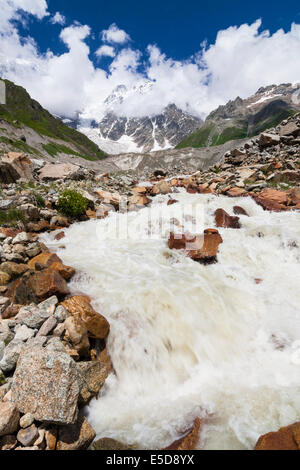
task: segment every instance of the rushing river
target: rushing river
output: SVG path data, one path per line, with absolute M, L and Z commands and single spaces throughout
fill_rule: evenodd
M 88 409 L 89 420 L 99 437 L 111 437 L 129 444 L 136 444 L 143 449 L 159 449 L 168 445 L 193 423 L 194 418 L 201 416 L 203 423 L 199 449 L 252 449 L 260 435 L 300 420 L 300 213 L 267 213 L 250 198 L 234 199 L 209 195 L 191 195 L 183 192 L 174 196 L 180 203 L 167 207 L 168 196 L 157 196 L 150 207 L 128 215 L 115 213 L 103 220 L 94 220 L 74 225 L 65 231 L 66 237 L 57 242 L 52 234 L 42 236 L 43 241 L 60 256 L 65 263 L 74 267 L 78 273 L 71 282 L 72 291 L 80 291 L 92 296 L 94 308 L 108 319 L 111 325 L 108 348 L 116 374 L 109 377 L 98 400 L 93 400 Z M 242 229 L 219 229 L 224 241 L 219 250 L 217 265 L 202 266 L 176 250 L 170 251 L 167 244 L 170 219 L 175 218 L 189 231 L 193 232 L 192 215 L 197 223 L 197 234 L 205 228 L 214 228 L 214 211 L 221 207 L 232 215 L 234 205 L 241 205 L 251 217 L 240 216 Z

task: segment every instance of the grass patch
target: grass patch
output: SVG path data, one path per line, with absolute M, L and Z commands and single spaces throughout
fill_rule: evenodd
M 0 225 L 7 224 L 15 225 L 18 221 L 26 222 L 26 219 L 22 213 L 19 209 L 14 208 L 9 210 L 1 211 L 0 209 Z
M 7 80 L 4 80 L 6 85 L 6 95 L 7 101 L 6 105 L 0 105 L 0 118 L 4 119 L 16 127 L 19 127 L 21 123 L 31 128 L 41 135 L 47 136 L 51 138 L 56 138 L 71 143 L 77 147 L 79 156 L 87 155 L 89 159 L 96 160 L 104 158 L 106 156 L 104 152 L 100 150 L 98 146 L 87 137 L 76 130 L 68 127 L 61 120 L 54 117 L 36 101 L 32 99 L 25 89 Z
M 41 153 L 37 149 L 30 146 L 21 140 L 14 140 L 4 136 L 3 136 L 1 137 L 0 138 L 0 143 L 3 143 L 13 148 L 13 150 L 17 150 L 24 153 L 34 154 L 37 155 L 42 156 Z
M 74 155 L 74 156 L 83 158 L 89 160 L 93 160 L 90 156 L 81 154 L 64 145 L 58 144 L 54 142 L 53 142 L 46 144 L 42 144 L 42 145 L 44 149 L 51 157 L 55 157 L 58 153 L 62 153 L 70 155 Z

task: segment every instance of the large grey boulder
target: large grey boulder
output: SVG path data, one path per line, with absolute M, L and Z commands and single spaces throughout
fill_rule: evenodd
M 42 168 L 39 173 L 39 177 L 41 180 L 48 181 L 60 179 L 66 179 L 79 180 L 84 179 L 85 175 L 82 169 L 77 165 L 67 163 L 63 163 L 53 164 L 49 163 Z
M 30 413 L 34 416 L 36 421 L 59 424 L 73 424 L 76 422 L 78 410 L 77 403 L 81 387 L 81 378 L 75 362 L 68 354 L 52 350 L 46 349 L 40 346 L 35 346 L 30 348 L 26 348 L 20 356 L 13 379 L 12 388 L 12 400 L 23 414 Z

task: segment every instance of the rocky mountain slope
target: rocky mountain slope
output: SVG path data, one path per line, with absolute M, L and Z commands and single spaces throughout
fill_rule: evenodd
M 72 120 L 64 119 L 64 122 L 71 127 L 75 127 L 86 135 L 92 140 L 104 151 L 110 154 L 117 154 L 131 152 L 142 153 L 171 148 L 175 147 L 182 139 L 195 131 L 202 123 L 201 119 L 182 111 L 174 104 L 170 104 L 158 115 L 139 117 L 123 117 L 116 113 L 116 109 L 129 98 L 133 95 L 139 96 L 150 92 L 152 86 L 151 82 L 146 82 L 140 86 L 128 89 L 124 86 L 118 86 L 106 99 L 103 103 L 94 105 L 93 114 L 99 113 L 99 117 L 88 125 L 84 124 L 84 119 Z
M 260 88 L 254 95 L 244 100 L 239 97 L 233 101 L 229 101 L 225 106 L 221 106 L 211 113 L 207 118 L 204 124 L 194 133 L 181 141 L 176 148 L 195 147 L 195 148 L 219 145 L 231 140 L 254 136 L 267 129 L 277 125 L 284 119 L 300 110 L 300 88 L 299 84 L 294 86 L 291 84 L 282 84 L 278 86 L 272 85 L 264 88 Z
M 20 87 L 9 81 L 4 80 L 6 87 L 6 104 L 0 104 L 0 151 L 4 152 L 9 151 L 23 151 L 37 158 L 42 157 L 48 159 L 63 157 L 69 158 L 71 157 L 92 160 L 99 160 L 105 156 L 104 152 L 99 149 L 95 143 L 89 140 L 86 136 L 62 123 L 61 120 L 54 117 L 37 102 L 31 98 L 24 88 Z

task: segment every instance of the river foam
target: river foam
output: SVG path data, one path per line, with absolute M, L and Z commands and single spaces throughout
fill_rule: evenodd
M 66 237 L 60 241 L 53 240 L 53 234 L 40 237 L 67 263 L 78 271 L 71 283 L 72 290 L 84 292 L 92 297 L 94 307 L 108 319 L 111 325 L 108 348 L 116 373 L 109 377 L 98 400 L 93 400 L 88 409 L 89 420 L 99 437 L 111 437 L 143 449 L 158 449 L 170 445 L 199 415 L 204 423 L 199 444 L 200 449 L 252 449 L 260 435 L 300 419 L 300 223 L 300 213 L 267 213 L 250 198 L 234 199 L 209 195 L 191 195 L 183 192 L 174 196 L 180 203 L 167 207 L 168 196 L 160 196 L 154 199 L 151 207 L 128 215 L 115 213 L 103 220 L 95 220 L 73 225 L 65 231 Z M 191 232 L 191 215 L 198 221 L 197 231 L 214 227 L 214 211 L 221 207 L 232 215 L 234 205 L 241 205 L 251 217 L 241 216 L 242 229 L 219 229 L 224 241 L 219 249 L 218 264 L 203 266 L 186 257 L 182 252 L 170 251 L 167 246 L 169 219 L 176 218 Z M 129 222 L 130 232 L 126 239 L 123 224 Z

